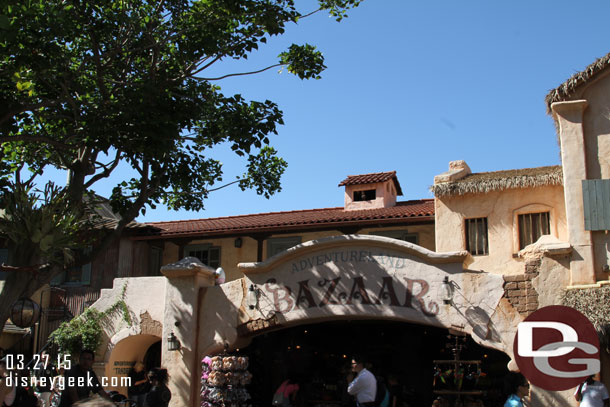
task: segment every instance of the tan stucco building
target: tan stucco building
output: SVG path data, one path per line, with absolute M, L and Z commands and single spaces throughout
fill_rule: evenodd
M 309 359 L 326 350 L 324 345 L 314 345 L 327 334 L 326 358 L 349 359 L 348 351 L 357 350 L 378 355 L 391 370 L 408 363 L 421 379 L 405 375 L 405 379 L 431 384 L 434 348 L 449 332 L 466 335 L 474 355 L 501 374 L 498 366 L 514 368 L 512 347 L 517 324 L 539 307 L 565 303 L 567 297 L 594 298 L 608 288 L 610 204 L 610 56 L 606 56 L 549 94 L 547 101 L 557 128 L 561 151 L 561 166 L 473 173 L 465 161 L 452 161 L 447 172 L 431 176 L 434 199 L 401 202 L 398 198 L 402 193 L 396 172 L 349 176 L 339 184 L 345 196 L 344 207 L 157 223 L 121 242 L 120 252 L 132 254 L 123 257 L 121 269 L 125 271 L 93 306 L 105 310 L 122 292 L 134 319 L 131 325 L 117 317 L 98 353 L 102 361 L 97 367 L 107 376 L 126 374 L 125 366 L 159 352 L 161 364 L 170 370 L 173 406 L 199 406 L 201 357 L 227 350 L 249 354 L 254 375 L 261 377 L 256 401 L 266 402 L 282 371 L 289 363 L 306 364 L 298 353 L 307 349 Z M 548 392 L 533 388 L 532 401 L 535 406 L 574 406 L 572 391 Z M 597 301 L 590 317 L 601 331 L 607 325 L 608 304 Z M 610 365 L 607 349 L 602 350 L 602 379 L 609 385 Z M 181 344 L 180 350 L 168 351 L 168 340 L 173 334 Z M 448 281 L 454 290 L 450 301 L 443 301 Z M 359 337 L 382 335 L 372 343 L 359 343 Z M 335 349 L 331 334 L 340 340 L 345 353 Z M 227 281 L 219 284 L 217 268 L 223 268 Z M 400 342 L 389 337 L 390 332 L 401 337 Z M 161 267 L 162 276 L 149 276 Z M 417 342 L 422 351 L 410 349 Z

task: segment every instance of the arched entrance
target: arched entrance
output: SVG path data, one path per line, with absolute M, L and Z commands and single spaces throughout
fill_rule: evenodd
M 198 350 L 190 354 L 185 352 L 181 364 L 171 364 L 177 360 L 168 354 L 164 361 L 172 377 L 190 380 L 190 388 L 174 388 L 182 401 L 198 398 L 200 372 L 190 372 L 189 367 L 200 363 L 202 356 L 218 353 L 227 345 L 231 349 L 256 349 L 255 343 L 261 335 L 274 336 L 304 326 L 320 326 L 348 321 L 392 321 L 419 333 L 412 338 L 420 338 L 426 328 L 446 333 L 450 328 L 470 336 L 477 346 L 504 352 L 503 367 L 509 360 L 514 329 L 520 317 L 504 297 L 504 280 L 502 276 L 463 268 L 467 252 L 436 253 L 409 243 L 378 236 L 346 235 L 326 238 L 301 244 L 259 263 L 240 263 L 239 267 L 245 277 L 217 286 L 203 285 L 193 302 L 199 305 L 197 315 L 197 336 L 189 338 L 190 332 L 181 324 L 175 331 L 184 347 Z M 169 274 L 184 298 L 186 275 L 194 281 L 208 281 L 196 273 L 180 269 Z M 165 321 L 173 324 L 184 319 L 184 312 L 176 312 L 165 315 Z M 453 298 L 446 301 L 442 295 L 446 283 L 454 288 Z M 415 366 L 418 370 L 426 368 L 435 359 L 429 358 Z M 363 349 L 368 349 L 374 341 L 370 339 L 358 342 Z M 355 331 L 346 342 L 355 341 L 362 335 Z M 269 394 L 261 396 L 261 405 L 270 403 Z M 393 347 L 405 355 L 405 347 L 397 344 Z M 271 388 L 276 385 L 271 381 L 260 388 Z M 376 330 L 362 328 L 367 335 Z
M 137 335 L 129 336 L 119 342 L 114 346 L 106 364 L 106 369 L 105 376 L 110 377 L 124 377 L 128 375 L 129 371 L 137 361 L 143 361 L 148 369 L 148 363 L 156 363 L 159 367 L 161 358 L 161 338 L 154 335 L 142 334 L 144 335 Z M 122 394 L 127 395 L 127 387 L 108 387 L 104 389 L 107 391 L 117 391 Z
M 290 376 L 299 381 L 301 394 L 298 405 L 305 407 L 328 407 L 351 406 L 352 400 L 346 392 L 346 375 L 350 368 L 351 357 L 356 354 L 364 356 L 371 364 L 371 371 L 386 380 L 393 378 L 394 389 L 409 407 L 431 405 L 433 399 L 440 396 L 434 393 L 454 387 L 454 380 L 461 380 L 460 386 L 462 390 L 475 393 L 480 390 L 481 394 L 462 395 L 462 400 L 482 400 L 485 406 L 502 405 L 501 384 L 507 370 L 508 356 L 502 352 L 480 346 L 468 336 L 458 340 L 465 345 L 460 354 L 460 360 L 481 361 L 480 365 L 464 366 L 463 371 L 449 373 L 450 366 L 444 368 L 442 381 L 439 375 L 435 380 L 435 360 L 454 359 L 452 348 L 456 337 L 450 335 L 447 329 L 401 322 L 374 320 L 348 320 L 296 326 L 256 336 L 247 347 L 239 350 L 250 357 L 250 370 L 254 378 L 250 389 L 253 405 L 269 405 L 273 394 L 281 382 Z M 456 396 L 440 395 L 453 403 Z

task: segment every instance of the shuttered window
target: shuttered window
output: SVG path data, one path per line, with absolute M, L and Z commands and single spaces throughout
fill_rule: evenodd
M 582 180 L 585 228 L 585 230 L 595 231 L 610 230 L 610 179 L 600 179 L 598 180 Z
M 489 255 L 488 246 L 488 235 L 487 218 L 474 218 L 472 219 L 466 219 L 466 242 L 467 250 L 473 255 Z
M 550 234 L 550 216 L 549 212 L 542 212 L 540 213 L 534 213 L 522 214 L 518 216 L 519 230 L 519 248 L 520 250 L 529 245 L 537 241 L 541 236 Z

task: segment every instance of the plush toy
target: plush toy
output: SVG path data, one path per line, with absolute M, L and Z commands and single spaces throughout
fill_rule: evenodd
M 237 358 L 237 368 L 240 370 L 245 370 L 248 368 L 248 364 L 249 362 L 248 357 L 247 357 L 242 356 Z
M 212 358 L 211 362 L 211 366 L 212 370 L 222 370 L 223 368 L 223 361 L 221 356 L 216 356 Z
M 237 358 L 234 356 L 228 356 L 223 358 L 223 370 L 230 371 L 235 370 L 236 368 L 237 362 Z

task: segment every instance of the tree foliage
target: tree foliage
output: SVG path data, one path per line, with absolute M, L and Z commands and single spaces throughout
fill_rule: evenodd
M 281 110 L 271 101 L 247 101 L 240 95 L 224 95 L 218 81 L 229 76 L 251 74 L 282 65 L 301 79 L 319 78 L 325 67 L 322 55 L 312 44 L 292 45 L 267 67 L 247 72 L 229 72 L 217 77 L 206 77 L 207 72 L 228 59 L 245 59 L 273 36 L 283 35 L 288 25 L 319 11 L 327 11 L 339 22 L 360 0 L 318 0 L 318 9 L 308 14 L 298 10 L 293 0 L 111 0 L 90 1 L 68 0 L 4 0 L 0 6 L 0 206 L 7 211 L 0 228 L 12 251 L 13 268 L 2 268 L 10 274 L 0 297 L 0 321 L 7 320 L 3 310 L 18 296 L 28 296 L 69 264 L 88 261 L 73 255 L 84 245 L 94 245 L 93 257 L 121 234 L 125 226 L 148 208 L 162 203 L 173 209 L 203 210 L 205 197 L 223 180 L 223 165 L 214 158 L 213 147 L 223 144 L 244 159 L 245 169 L 237 181 L 242 189 L 250 188 L 267 197 L 280 190 L 280 177 L 287 165 L 270 145 L 270 138 L 283 123 Z M 96 183 L 108 179 L 122 165 L 128 165 L 137 174 L 116 184 L 108 200 L 122 219 L 104 234 L 91 218 L 97 199 L 91 192 Z M 61 187 L 39 181 L 49 167 L 68 171 L 68 183 Z

